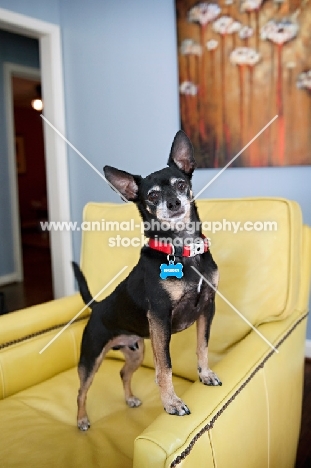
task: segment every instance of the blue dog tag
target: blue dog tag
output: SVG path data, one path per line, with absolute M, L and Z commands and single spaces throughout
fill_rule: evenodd
M 170 276 L 171 277 L 175 277 L 179 279 L 183 277 L 183 265 L 180 263 L 176 263 L 175 265 L 174 261 L 170 260 L 169 259 L 169 264 L 161 264 L 160 267 L 160 277 L 161 279 L 165 279 Z

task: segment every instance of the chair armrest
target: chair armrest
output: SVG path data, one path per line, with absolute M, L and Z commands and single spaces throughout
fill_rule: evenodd
M 0 317 L 0 399 L 5 398 L 29 387 L 45 380 L 76 365 L 78 360 L 80 342 L 87 315 L 89 314 L 89 310 L 85 310 L 78 316 L 84 305 L 79 295 L 74 295 L 49 302 L 11 313 Z M 78 321 L 65 328 L 65 327 L 76 315 Z M 60 331 L 62 333 L 55 339 Z M 51 346 L 45 348 L 50 342 Z
M 202 466 L 202 459 L 205 466 L 214 466 L 213 459 L 221 456 L 218 444 L 227 443 L 232 447 L 239 441 L 250 456 L 248 450 L 254 450 L 259 443 L 258 436 L 262 437 L 265 443 L 267 442 L 267 406 L 262 370 L 271 359 L 282 359 L 279 373 L 285 373 L 290 381 L 293 375 L 293 369 L 288 362 L 294 359 L 293 367 L 297 369 L 296 361 L 303 362 L 306 315 L 294 311 L 286 320 L 260 325 L 260 332 L 276 347 L 280 346 L 280 353 L 276 353 L 253 331 L 233 348 L 213 369 L 224 383 L 221 387 L 206 387 L 197 381 L 181 396 L 191 411 L 191 415 L 182 417 L 173 416 L 163 413 L 135 440 L 134 457 L 134 468 L 142 468 L 175 467 L 183 460 L 182 467 Z M 292 345 L 283 345 L 284 337 L 290 337 L 295 329 L 299 331 L 297 340 L 300 345 L 295 345 L 295 354 Z M 259 433 L 248 442 L 249 448 L 243 445 L 251 433 L 253 420 L 256 420 L 256 431 L 262 426 L 263 434 Z M 301 402 L 301 391 L 299 394 L 299 378 L 297 377 L 293 387 L 298 389 L 298 407 Z M 299 432 L 300 414 L 293 415 L 299 421 L 290 421 Z M 288 419 L 284 412 L 282 424 L 286 427 Z M 232 417 L 228 420 L 227 416 L 230 412 L 236 415 Z M 215 439 L 218 450 L 216 454 L 213 439 Z M 237 419 L 243 422 L 236 428 Z M 248 466 L 240 462 L 234 466 Z M 237 436 L 245 439 L 237 441 Z M 291 398 L 291 389 L 287 389 Z M 220 463 L 219 466 L 229 466 Z M 268 451 L 266 446 L 263 450 Z
M 68 323 L 77 313 L 83 309 L 84 304 L 79 294 L 78 294 L 54 300 L 41 304 L 15 311 L 0 317 L 0 345 L 19 339 L 32 334 L 38 333 L 43 330 L 58 326 L 59 325 Z M 83 311 L 80 317 L 86 317 L 89 313 L 89 308 Z

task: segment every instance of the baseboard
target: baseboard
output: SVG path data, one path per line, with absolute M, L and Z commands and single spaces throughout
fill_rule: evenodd
M 305 348 L 305 357 L 311 359 L 311 340 L 307 339 L 306 341 Z
M 19 281 L 18 280 L 18 275 L 16 273 L 13 273 L 9 274 L 0 276 L 0 286 L 11 283 Z

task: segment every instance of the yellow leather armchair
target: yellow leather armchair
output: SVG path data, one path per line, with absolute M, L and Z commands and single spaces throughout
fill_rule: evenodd
M 133 391 L 143 402 L 141 407 L 131 409 L 125 405 L 119 372 L 122 366 L 122 356 L 118 351 L 110 352 L 100 369 L 89 392 L 87 407 L 92 426 L 86 434 L 76 428 L 77 365 L 81 336 L 89 313 L 86 309 L 69 327 L 62 329 L 85 306 L 78 294 L 19 311 L 0 317 L 0 467 L 69 467 L 142 468 L 201 467 L 235 468 L 294 467 L 300 425 L 305 337 L 309 292 L 311 256 L 311 230 L 302 224 L 300 208 L 296 203 L 276 198 L 254 198 L 234 200 L 201 200 L 197 203 L 206 234 L 212 241 L 212 254 L 220 269 L 219 291 L 225 297 L 217 296 L 217 312 L 212 326 L 209 353 L 211 367 L 223 381 L 223 387 L 206 387 L 197 381 L 194 326 L 172 337 L 171 348 L 175 390 L 191 409 L 191 415 L 182 417 L 168 415 L 163 410 L 155 382 L 152 354 L 148 339 L 144 363 L 133 377 Z M 136 263 L 139 253 L 138 241 L 141 237 L 138 213 L 133 205 L 89 203 L 85 209 L 81 264 L 94 296 L 126 265 L 125 272 L 103 292 L 102 297 L 108 295 Z M 126 246 L 134 237 L 136 246 Z

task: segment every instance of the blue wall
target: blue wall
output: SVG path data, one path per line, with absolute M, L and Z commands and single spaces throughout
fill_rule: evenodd
M 61 2 L 61 15 L 63 27 L 67 130 L 69 140 L 101 171 L 105 164 L 118 166 L 126 170 L 145 174 L 165 163 L 170 148 L 172 137 L 179 126 L 177 80 L 177 71 L 173 4 L 167 1 L 137 0 L 130 2 L 119 0 L 104 2 L 94 1 L 87 2 L 78 1 L 74 9 L 69 1 Z M 70 182 L 73 219 L 80 219 L 83 205 L 90 200 L 99 201 L 106 200 L 121 201 L 97 174 L 90 168 L 71 150 L 69 154 Z M 75 236 L 74 241 L 75 256 L 80 249 L 80 236 Z
M 63 0 L 0 0 L 0 7 L 11 11 L 29 16 L 45 21 L 53 23 L 59 24 L 60 20 L 59 13 L 59 3 Z M 75 0 L 71 1 L 75 3 Z
M 0 0 L 0 5 L 60 24 L 63 37 L 67 137 L 100 171 L 106 163 L 136 173 L 146 174 L 165 165 L 173 136 L 179 127 L 178 94 L 174 0 L 105 0 L 58 0 L 22 2 L 15 0 Z M 203 193 L 202 197 L 280 196 L 296 200 L 301 205 L 305 222 L 311 225 L 311 167 L 293 167 L 289 168 L 229 169 Z M 69 154 L 69 165 L 72 219 L 80 221 L 83 205 L 89 201 L 119 201 L 118 196 L 70 149 Z M 194 188 L 197 193 L 215 174 L 215 170 L 199 170 L 194 177 Z M 75 258 L 79 258 L 80 236 L 76 232 L 73 237 Z M 41 5 L 41 10 L 36 11 L 34 4 Z M 311 339 L 311 322 L 307 336 Z
M 9 168 L 5 111 L 5 96 L 3 66 L 4 62 L 10 62 L 21 65 L 39 68 L 39 49 L 37 40 L 27 38 L 0 30 L 0 123 L 0 217 L 0 276 L 13 273 L 14 269 L 13 243 L 12 236 L 12 222 L 9 208 L 11 204 L 9 186 Z

